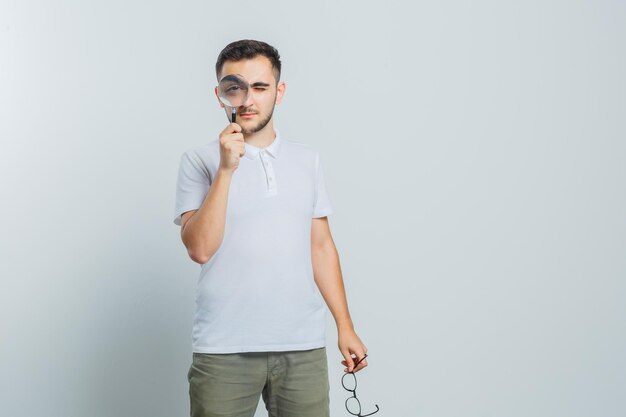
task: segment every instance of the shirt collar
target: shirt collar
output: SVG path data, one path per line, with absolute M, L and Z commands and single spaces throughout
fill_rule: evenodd
M 244 156 L 250 159 L 256 159 L 261 151 L 265 151 L 275 159 L 277 158 L 281 145 L 281 136 L 278 129 L 274 128 L 275 138 L 273 142 L 268 146 L 264 148 L 261 148 L 245 143 L 245 152 Z

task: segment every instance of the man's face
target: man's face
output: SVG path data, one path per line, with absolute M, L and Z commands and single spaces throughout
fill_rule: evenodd
M 279 82 L 277 86 L 270 60 L 264 56 L 260 55 L 254 58 L 240 61 L 226 61 L 223 66 L 221 71 L 220 78 L 230 74 L 239 74 L 243 75 L 250 85 L 248 100 L 241 106 L 237 108 L 237 112 L 236 123 L 242 127 L 242 133 L 254 133 L 260 131 L 268 124 L 272 117 L 275 105 L 280 104 L 286 87 L 284 82 Z M 220 106 L 225 108 L 229 121 L 232 112 L 232 108 L 226 106 L 220 102 Z M 245 114 L 253 114 L 253 117 L 241 117 Z M 214 91 L 217 97 L 217 86 Z

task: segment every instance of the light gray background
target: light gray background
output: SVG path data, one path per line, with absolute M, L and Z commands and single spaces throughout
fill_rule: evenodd
M 286 138 L 311 144 L 322 152 L 329 192 L 336 211 L 330 218 L 357 331 L 370 350 L 370 366 L 358 374 L 365 413 L 379 403 L 381 416 L 522 416 L 622 416 L 626 414 L 626 227 L 625 223 L 626 9 L 621 1 L 546 1 L 318 2 L 2 1 L 0 8 L 0 180 L 2 196 L 0 319 L 0 412 L 2 416 L 120 417 L 189 415 L 186 374 L 191 360 L 190 335 L 198 267 L 187 256 L 172 218 L 178 160 L 182 151 L 216 138 L 228 121 L 213 95 L 215 59 L 226 43 L 246 37 L 267 41 L 281 51 L 287 92 L 274 120 Z M 332 416 L 346 415 L 334 324 L 329 314 L 328 343 Z

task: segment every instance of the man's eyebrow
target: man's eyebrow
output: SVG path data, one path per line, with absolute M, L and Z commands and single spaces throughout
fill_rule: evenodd
M 256 82 L 250 85 L 253 87 L 261 86 L 264 87 L 269 87 L 270 85 L 270 84 L 262 82 Z

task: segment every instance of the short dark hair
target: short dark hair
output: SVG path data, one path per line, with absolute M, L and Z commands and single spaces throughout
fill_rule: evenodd
M 280 81 L 281 65 L 280 56 L 276 48 L 264 42 L 255 40 L 244 39 L 230 43 L 219 54 L 215 67 L 218 80 L 225 61 L 240 61 L 246 59 L 252 59 L 259 55 L 267 57 L 271 62 L 276 82 Z

